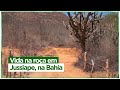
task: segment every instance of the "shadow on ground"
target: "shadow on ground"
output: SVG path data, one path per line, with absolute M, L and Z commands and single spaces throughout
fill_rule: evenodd
M 77 62 L 74 63 L 74 67 L 78 68 L 82 70 L 86 72 L 90 72 L 91 68 L 90 65 L 86 64 L 86 69 L 84 70 L 84 61 L 83 60 L 79 58 L 77 61 Z

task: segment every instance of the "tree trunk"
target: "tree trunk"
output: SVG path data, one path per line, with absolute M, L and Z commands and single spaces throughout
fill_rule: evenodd
M 81 46 L 82 48 L 83 54 L 85 51 L 85 40 L 82 40 Z
M 81 42 L 79 43 L 81 43 L 81 47 L 83 52 L 84 53 L 86 49 L 85 46 L 85 36 L 82 36 Z

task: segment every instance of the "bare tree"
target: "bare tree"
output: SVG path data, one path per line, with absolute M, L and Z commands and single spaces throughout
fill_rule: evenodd
M 75 36 L 77 40 L 76 42 L 81 44 L 81 46 L 84 53 L 86 49 L 85 47 L 86 39 L 87 39 L 97 31 L 96 26 L 100 21 L 102 18 L 102 13 L 94 12 L 74 12 L 72 16 L 70 12 L 67 12 L 69 19 L 69 25 L 65 25 L 67 29 L 71 32 L 71 35 Z

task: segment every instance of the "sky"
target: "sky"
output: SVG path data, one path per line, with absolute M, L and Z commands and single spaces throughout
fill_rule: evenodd
M 110 12 L 103 12 L 103 15 L 106 15 L 112 13 Z M 65 15 L 67 15 L 67 12 L 64 12 Z

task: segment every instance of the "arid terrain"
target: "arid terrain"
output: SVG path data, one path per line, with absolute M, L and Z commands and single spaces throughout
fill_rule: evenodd
M 80 51 L 75 48 L 49 48 L 49 49 L 47 48 L 42 51 L 38 51 L 37 56 L 41 56 L 40 55 L 46 56 L 50 55 L 59 57 L 59 59 L 60 63 L 64 63 L 65 68 L 64 69 L 65 71 L 64 72 L 60 72 L 56 73 L 57 72 L 49 73 L 45 72 L 41 73 L 42 72 L 38 73 L 40 72 L 30 73 L 29 73 L 28 77 L 35 78 L 35 77 L 37 78 L 41 78 L 39 77 L 43 78 L 47 78 L 45 77 L 50 78 L 50 77 L 57 78 L 72 78 L 70 77 L 74 78 L 78 78 L 83 77 L 81 78 L 89 77 L 89 74 L 85 72 L 84 73 L 81 69 L 74 67 L 74 63 L 77 62 L 77 56 L 79 55 Z M 9 48 L 4 48 L 2 49 L 3 53 L 3 57 L 9 56 Z M 19 51 L 19 49 L 13 49 L 13 55 L 16 56 L 20 56 Z M 3 60 L 2 62 L 4 62 Z
M 37 56 L 55 56 L 59 57 L 59 59 L 60 63 L 64 63 L 64 67 L 65 65 L 64 70 L 66 71 L 62 72 L 51 72 L 53 73 L 47 72 L 35 72 L 24 74 L 22 74 L 22 77 L 27 78 L 25 77 L 30 78 L 90 78 L 90 73 L 88 72 L 84 72 L 82 69 L 75 67 L 75 63 L 79 62 L 78 61 L 78 58 L 76 57 L 80 57 L 81 50 L 79 50 L 75 48 L 46 48 L 46 49 L 38 51 L 37 54 Z M 4 67 L 4 60 L 8 58 L 5 58 L 9 56 L 9 48 L 2 48 L 3 53 L 2 54 L 2 59 L 3 61 L 2 62 Z M 97 78 L 99 77 L 103 77 L 104 78 L 106 74 L 106 72 L 104 71 L 102 72 L 97 72 L 93 73 L 93 76 Z M 12 55 L 13 54 L 15 56 L 20 56 L 20 50 L 18 49 L 13 49 Z M 14 77 L 18 78 L 20 77 L 20 73 L 16 73 L 18 74 Z M 112 72 L 114 73 L 110 73 L 113 74 L 118 75 L 118 73 L 116 72 Z M 2 68 L 2 71 L 4 71 L 4 68 Z M 4 75 L 3 76 L 4 78 Z
M 10 77 L 10 73 L 7 72 L 7 60 L 10 53 L 9 49 L 11 48 L 12 50 L 12 55 L 15 56 L 35 56 L 33 55 L 42 56 L 55 56 L 59 57 L 59 59 L 60 63 L 64 63 L 64 72 L 58 72 L 60 73 L 54 72 L 50 73 L 46 72 L 39 72 L 20 73 L 16 73 L 15 77 L 18 78 L 22 77 L 35 78 L 90 78 L 90 70 L 88 71 L 84 71 L 83 68 L 83 62 L 81 48 L 79 44 L 75 43 L 74 39 L 76 38 L 70 36 L 70 32 L 67 30 L 63 24 L 63 20 L 67 25 L 68 23 L 68 17 L 64 14 L 59 12 L 58 14 L 57 12 L 51 13 L 45 13 L 43 12 L 39 13 L 35 12 L 30 13 L 7 12 L 3 12 L 2 15 L 2 23 L 3 21 L 2 28 L 2 77 Z M 109 63 L 110 71 L 110 77 L 114 77 L 114 78 L 118 77 L 118 30 L 117 23 L 118 25 L 117 18 L 117 14 L 114 14 L 116 15 L 106 17 L 103 19 L 98 27 L 101 25 L 102 29 L 103 29 L 104 33 L 99 41 L 95 41 L 96 38 L 92 40 L 87 42 L 86 45 L 88 54 L 87 55 L 87 59 L 90 60 L 90 58 L 94 59 L 95 63 L 95 65 L 105 66 L 106 57 L 108 60 L 109 58 L 110 65 Z M 100 77 L 105 78 L 106 76 L 106 71 L 102 70 L 100 69 L 102 68 L 95 67 L 95 71 L 92 76 L 93 77 L 99 78 Z M 14 73 L 11 73 L 12 78 Z M 91 43 L 94 42 L 95 44 Z M 96 36 L 97 38 L 97 33 Z

